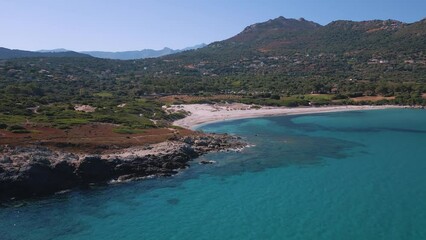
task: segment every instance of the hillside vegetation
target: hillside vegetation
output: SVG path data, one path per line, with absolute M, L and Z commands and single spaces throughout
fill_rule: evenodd
M 302 19 L 297 20 L 280 17 L 272 20 L 247 27 L 239 34 L 226 40 L 213 43 L 203 48 L 154 59 L 120 61 L 77 56 L 28 56 L 16 55 L 15 59 L 0 60 L 0 126 L 6 127 L 27 122 L 51 125 L 62 128 L 85 123 L 98 122 L 120 124 L 130 128 L 149 128 L 167 125 L 167 121 L 183 117 L 183 113 L 167 114 L 161 107 L 164 102 L 157 100 L 158 96 L 171 95 L 184 95 L 199 96 L 196 102 L 227 101 L 286 106 L 336 104 L 368 104 L 371 99 L 378 99 L 375 104 L 394 104 L 425 105 L 426 79 L 426 20 L 408 24 L 392 20 L 383 21 L 377 20 L 360 22 L 336 21 L 324 26 Z M 354 97 L 374 96 L 366 100 L 354 101 Z M 224 99 L 215 99 L 215 95 L 237 96 Z M 178 98 L 167 103 L 180 102 Z

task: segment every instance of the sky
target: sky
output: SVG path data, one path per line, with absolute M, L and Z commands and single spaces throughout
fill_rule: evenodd
M 149 49 L 161 49 L 165 47 L 179 49 L 203 43 L 208 43 L 226 39 L 235 35 L 249 25 L 282 16 L 289 18 L 303 18 L 325 25 L 335 20 L 353 20 L 358 21 L 376 19 L 394 19 L 409 23 L 421 20 L 426 17 L 426 0 L 0 0 L 0 47 L 16 49 L 33 50 L 63 48 L 78 51 L 100 50 L 105 51 L 116 51 Z

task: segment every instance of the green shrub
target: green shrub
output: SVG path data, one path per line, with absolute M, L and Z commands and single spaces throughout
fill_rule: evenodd
M 272 99 L 279 100 L 280 98 L 280 96 L 276 94 L 273 94 L 273 96 L 272 94 L 270 98 Z
M 13 130 L 10 132 L 18 134 L 30 133 L 30 131 L 26 129 L 22 129 L 18 130 Z
M 140 129 L 136 129 L 124 127 L 117 127 L 119 128 L 115 128 L 114 127 L 113 132 L 121 134 L 139 134 L 144 132 L 144 131 Z
M 19 125 L 12 125 L 8 127 L 7 130 L 9 131 L 20 130 L 24 130 L 25 128 L 23 126 Z
M 13 133 L 29 133 L 31 132 L 24 127 L 20 125 L 12 125 L 8 127 L 7 130 Z

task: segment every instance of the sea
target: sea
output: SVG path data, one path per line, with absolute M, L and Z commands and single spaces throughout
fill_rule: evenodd
M 193 161 L 189 168 L 172 177 L 160 178 L 106 186 L 97 186 L 90 189 L 78 190 L 0 207 L 0 240 L 77 240 L 197 239 L 261 239 L 294 240 L 298 239 L 337 240 L 419 240 L 426 239 L 426 111 L 413 109 L 388 109 L 386 110 L 356 111 L 246 119 L 215 123 L 203 126 L 198 129 L 207 132 L 226 133 L 240 136 L 251 145 L 240 152 L 224 152 L 207 154 Z M 216 164 L 206 165 L 198 164 L 202 160 L 213 160 Z

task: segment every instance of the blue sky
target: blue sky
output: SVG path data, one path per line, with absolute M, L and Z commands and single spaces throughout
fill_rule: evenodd
M 146 48 L 160 49 L 164 47 L 179 48 L 226 39 L 238 33 L 248 25 L 281 16 L 288 18 L 298 18 L 302 17 L 324 25 L 334 20 L 342 19 L 349 20 L 394 19 L 409 22 L 417 21 L 426 17 L 426 0 L 0 0 L 0 47 L 31 50 L 65 48 L 79 51 L 86 50 L 104 50 L 109 51 L 138 50 Z

